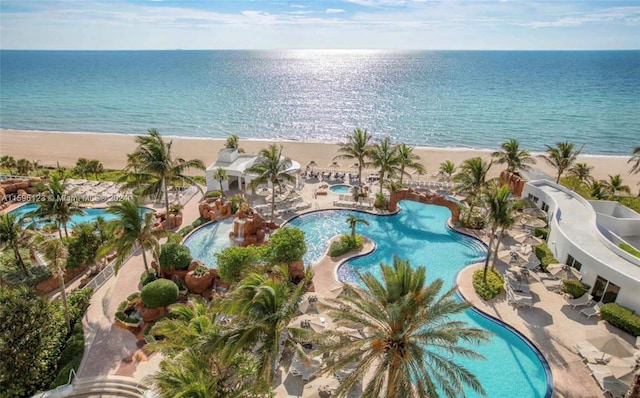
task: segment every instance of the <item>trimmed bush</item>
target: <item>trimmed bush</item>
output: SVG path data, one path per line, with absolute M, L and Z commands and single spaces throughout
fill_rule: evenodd
M 271 235 L 268 246 L 268 258 L 273 265 L 284 264 L 292 264 L 302 259 L 307 250 L 305 239 L 305 235 L 303 231 L 297 228 L 292 228 L 286 227 L 278 229 L 275 233 Z
M 630 245 L 625 243 L 620 243 L 619 246 L 621 249 L 629 253 L 634 256 L 639 257 L 640 257 L 640 251 L 639 251 Z
M 483 279 L 484 269 L 479 269 L 474 272 L 473 277 L 473 285 L 477 294 L 485 300 L 490 300 L 499 295 L 504 284 L 504 280 L 501 274 L 494 270 L 489 269 L 487 272 L 487 282 L 483 284 Z
M 602 306 L 600 309 L 601 318 L 613 325 L 635 336 L 640 336 L 640 316 L 633 313 L 633 311 L 614 303 L 610 303 Z
M 152 268 L 150 268 L 148 275 L 146 271 L 143 271 L 143 272 L 140 277 L 140 282 L 142 286 L 146 286 L 149 283 L 153 281 L 158 279 L 158 275 L 156 270 Z
M 245 269 L 253 263 L 257 262 L 261 256 L 261 251 L 265 250 L 251 246 L 243 247 L 237 246 L 233 246 L 225 249 L 220 252 L 215 254 L 217 261 L 217 268 L 219 276 L 224 282 L 229 284 L 237 282 L 242 278 L 242 274 Z
M 149 308 L 155 308 L 164 307 L 177 301 L 179 293 L 177 285 L 172 281 L 165 279 L 159 279 L 152 282 L 145 286 L 141 291 L 141 298 L 144 305 Z
M 542 268 L 545 272 L 549 264 L 559 263 L 557 259 L 556 259 L 546 243 L 542 243 L 534 248 L 534 252 L 537 258 L 540 260 Z
M 562 282 L 562 291 L 569 294 L 574 298 L 580 297 L 587 292 L 590 288 L 590 286 L 583 284 L 581 281 L 564 279 Z
M 353 250 L 358 249 L 362 247 L 364 242 L 362 236 L 358 235 L 354 238 L 350 235 L 342 235 L 339 240 L 332 242 L 332 243 L 329 249 L 329 254 L 331 257 L 335 257 L 343 255 Z
M 70 311 L 70 318 L 72 326 L 79 321 L 85 312 L 89 305 L 93 292 L 93 288 L 85 288 L 81 289 L 75 290 L 68 295 L 68 302 Z
M 212 192 L 208 192 L 206 195 L 207 198 L 217 198 L 222 196 L 222 192 L 220 191 L 210 191 Z
M 170 242 L 161 246 L 159 261 L 160 267 L 164 270 L 174 269 L 177 270 L 187 270 L 192 260 L 190 249 L 175 242 Z

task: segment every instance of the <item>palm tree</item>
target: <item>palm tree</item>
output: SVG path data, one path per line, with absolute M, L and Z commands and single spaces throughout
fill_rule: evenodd
M 224 337 L 225 345 L 229 351 L 227 355 L 234 355 L 248 347 L 260 346 L 257 354 L 259 358 L 257 374 L 265 384 L 272 385 L 277 365 L 281 345 L 292 338 L 298 341 L 309 341 L 312 331 L 289 326 L 292 320 L 296 315 L 299 303 L 306 290 L 306 283 L 301 283 L 294 285 L 289 282 L 288 269 L 284 266 L 277 268 L 282 277 L 252 273 L 246 276 L 242 281 L 224 301 L 224 312 L 235 316 L 234 325 Z M 307 274 L 308 282 L 312 274 Z
M 99 177 L 99 173 L 100 175 L 104 171 L 104 167 L 102 163 L 98 160 L 93 160 L 89 161 L 87 165 L 87 172 L 90 173 L 94 174 L 96 181 Z
M 63 242 L 59 239 L 49 237 L 45 235 L 40 235 L 37 239 L 37 248 L 42 254 L 53 276 L 58 278 L 64 310 L 65 320 L 68 332 L 71 330 L 69 307 L 67 302 L 66 287 L 64 279 L 65 273 L 65 267 L 68 255 L 68 251 Z
M 353 365 L 354 371 L 342 380 L 337 392 L 338 397 L 343 395 L 354 387 L 370 371 L 372 376 L 363 391 L 362 397 L 393 397 L 397 396 L 436 397 L 442 392 L 447 397 L 464 396 L 463 386 L 467 386 L 476 393 L 485 394 L 479 380 L 463 366 L 456 363 L 454 356 L 466 358 L 481 359 L 481 355 L 470 349 L 463 347 L 460 343 L 478 343 L 489 338 L 485 330 L 468 327 L 464 322 L 451 319 L 454 314 L 458 314 L 470 307 L 469 303 L 457 299 L 455 287 L 442 294 L 443 281 L 439 278 L 427 286 L 425 266 L 414 269 L 408 261 L 394 257 L 392 266 L 381 264 L 382 282 L 371 273 L 359 274 L 365 289 L 346 283 L 340 300 L 333 300 L 326 304 L 329 316 L 336 325 L 364 331 L 364 337 L 355 337 L 346 332 L 328 331 L 322 335 L 320 352 L 330 354 L 323 367 L 323 373 L 331 374 Z
M 351 230 L 351 237 L 355 239 L 356 232 L 356 227 L 358 223 L 362 223 L 364 225 L 369 225 L 369 224 L 365 219 L 358 217 L 354 215 L 349 215 L 346 221 L 349 225 Z
M 239 147 L 239 136 L 235 134 L 233 134 L 229 137 L 228 137 L 225 143 L 225 148 L 230 149 L 235 149 L 240 153 L 244 153 L 243 149 Z
M 389 137 L 386 137 L 382 140 L 374 144 L 369 154 L 369 158 L 371 159 L 371 165 L 379 169 L 379 180 L 380 186 L 379 193 L 382 194 L 385 176 L 389 176 L 396 172 L 400 162 L 397 152 L 396 147 L 392 146 Z
M 516 202 L 510 202 L 499 223 L 500 230 L 494 251 L 494 255 L 492 263 L 492 269 L 495 269 L 496 262 L 498 257 L 497 254 L 501 243 L 507 231 L 511 229 L 514 225 L 518 218 L 516 211 Z
M 84 214 L 84 210 L 79 206 L 79 202 L 71 199 L 78 188 L 75 188 L 70 190 L 66 182 L 66 178 L 52 173 L 49 183 L 45 185 L 42 195 L 46 200 L 37 202 L 37 209 L 33 211 L 31 215 L 35 217 L 40 217 L 54 221 L 56 225 L 60 239 L 62 239 L 62 230 L 64 230 L 65 237 L 68 238 L 68 230 L 67 225 L 74 215 Z
M 492 252 L 493 242 L 497 231 L 499 227 L 510 224 L 512 219 L 511 216 L 512 215 L 511 206 L 509 198 L 510 193 L 509 188 L 507 185 L 501 187 L 494 185 L 484 193 L 484 199 L 487 209 L 487 215 L 490 226 L 490 237 L 488 247 L 488 251 L 485 260 L 483 276 L 483 283 L 486 283 L 489 262 Z M 497 246 L 493 254 L 497 257 L 498 246 Z
M 525 171 L 531 169 L 530 164 L 535 164 L 535 160 L 527 150 L 521 149 L 519 147 L 519 143 L 516 139 L 511 139 L 501 144 L 499 151 L 493 152 L 492 156 L 495 158 L 497 163 L 507 165 L 506 171 L 510 173 L 515 173 L 519 171 Z
M 603 200 L 607 198 L 607 188 L 605 184 L 605 182 L 601 181 L 593 180 L 589 186 L 590 191 L 590 195 L 594 198 L 598 200 Z
M 634 163 L 630 171 L 631 174 L 635 174 L 639 172 L 640 172 L 640 146 L 636 147 L 635 147 L 632 153 L 632 155 L 628 162 L 629 163 L 633 162 Z
M 225 199 L 224 191 L 223 186 L 223 182 L 228 180 L 228 176 L 226 170 L 222 168 L 218 168 L 214 173 L 213 175 L 213 179 L 217 180 L 219 182 L 222 199 Z
M 274 221 L 275 205 L 275 200 L 276 186 L 280 185 L 284 182 L 294 182 L 296 178 L 287 171 L 291 168 L 292 162 L 288 157 L 282 156 L 282 147 L 279 147 L 275 144 L 271 144 L 269 147 L 261 150 L 258 157 L 253 165 L 245 171 L 246 173 L 256 175 L 249 185 L 253 189 L 261 184 L 268 183 L 272 184 L 271 211 L 271 220 Z
M 89 163 L 90 161 L 86 158 L 79 158 L 76 163 L 75 167 L 74 168 L 74 172 L 79 175 L 83 178 L 87 178 L 86 177 L 89 172 Z
M 358 181 L 362 182 L 362 169 L 368 165 L 366 161 L 371 150 L 370 143 L 372 136 L 365 130 L 358 128 L 356 128 L 352 134 L 347 136 L 347 141 L 343 143 L 339 143 L 338 155 L 334 157 L 334 160 L 343 159 L 355 160 L 358 165 Z
M 468 218 L 472 215 L 477 199 L 480 195 L 486 186 L 486 176 L 493 162 L 487 162 L 478 156 L 473 158 L 467 159 L 461 164 L 458 173 L 454 176 L 454 180 L 459 184 L 456 189 L 457 192 L 466 192 L 466 200 L 470 207 L 468 211 Z
M 405 174 L 405 168 L 410 168 L 417 172 L 424 172 L 425 170 L 424 166 L 420 162 L 419 164 L 420 157 L 413 153 L 414 147 L 409 146 L 403 143 L 399 143 L 395 148 L 398 157 L 399 165 L 399 173 L 400 179 L 399 181 L 401 185 Z
M 13 156 L 5 155 L 1 157 L 0 158 L 0 167 L 5 168 L 8 170 L 9 175 L 13 174 L 12 169 L 16 167 L 17 165 L 15 160 Z
M 629 186 L 623 184 L 622 179 L 620 173 L 615 175 L 609 175 L 609 180 L 603 182 L 604 188 L 608 191 L 610 199 L 611 198 L 615 197 L 617 193 L 623 193 L 630 194 L 631 191 Z
M 119 222 L 113 225 L 117 229 L 113 238 L 105 243 L 99 252 L 99 256 L 103 255 L 112 250 L 116 250 L 116 258 L 115 271 L 117 272 L 119 268 L 136 249 L 141 248 L 144 266 L 147 274 L 149 273 L 146 251 L 150 249 L 155 256 L 159 251 L 159 246 L 158 237 L 166 235 L 164 231 L 158 230 L 154 230 L 154 214 L 151 212 L 143 213 L 140 208 L 140 203 L 137 197 L 132 200 L 125 200 L 115 203 L 107 208 L 108 213 L 118 216 Z
M 554 148 L 546 144 L 546 155 L 540 155 L 546 162 L 557 170 L 557 174 L 556 183 L 559 183 L 561 177 L 565 170 L 569 170 L 576 161 L 578 156 L 584 147 L 584 145 L 577 149 L 575 149 L 575 144 L 568 142 L 558 142 Z
M 455 172 L 456 168 L 455 164 L 449 160 L 445 160 L 447 161 L 442 162 L 439 167 L 439 172 L 448 180 L 446 181 L 450 181 L 452 177 Z
M 128 159 L 136 162 L 128 164 L 127 169 L 136 170 L 123 177 L 122 182 L 125 182 L 123 189 L 145 186 L 142 195 L 159 195 L 164 194 L 165 209 L 167 217 L 167 229 L 171 229 L 168 192 L 169 186 L 178 183 L 188 183 L 194 185 L 202 192 L 201 188 L 193 178 L 185 175 L 185 171 L 191 168 L 202 170 L 206 169 L 203 162 L 197 159 L 186 160 L 181 158 L 172 158 L 172 147 L 173 141 L 165 142 L 159 132 L 155 129 L 150 129 L 148 136 L 139 136 L 135 139 L 138 146 L 133 155 Z
M 28 160 L 23 158 L 17 160 L 16 165 L 17 173 L 24 176 L 29 174 L 28 173 L 32 170 L 32 163 Z
M 578 162 L 572 167 L 568 170 L 570 174 L 578 179 L 582 183 L 590 183 L 593 179 L 590 173 L 593 168 L 586 163 L 582 162 Z
M 15 259 L 18 265 L 27 276 L 29 272 L 20 253 L 20 248 L 27 246 L 31 239 L 32 235 L 31 231 L 25 229 L 22 220 L 18 218 L 15 214 L 7 213 L 0 215 L 0 245 L 3 249 L 7 247 L 13 250 Z

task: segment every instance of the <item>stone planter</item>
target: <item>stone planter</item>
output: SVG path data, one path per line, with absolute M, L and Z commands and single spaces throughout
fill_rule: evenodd
M 214 276 L 209 272 L 207 272 L 202 275 L 196 275 L 194 271 L 189 271 L 185 277 L 185 282 L 190 292 L 198 294 L 202 294 L 211 289 L 213 285 Z
M 142 320 L 146 323 L 152 322 L 154 320 L 167 313 L 166 307 L 152 308 L 148 308 L 141 304 L 140 304 L 138 308 L 142 316 Z

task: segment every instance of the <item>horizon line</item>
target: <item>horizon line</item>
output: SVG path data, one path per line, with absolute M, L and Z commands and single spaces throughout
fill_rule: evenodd
M 62 48 L 56 49 L 34 48 L 0 48 L 0 51 L 102 51 L 106 52 L 111 51 L 376 51 L 433 52 L 457 52 L 461 51 L 472 52 L 534 52 L 538 51 L 553 52 L 587 52 L 610 51 L 640 51 L 640 47 L 636 48 L 606 48 L 584 49 L 546 49 L 542 48 L 538 49 L 455 49 L 413 49 L 391 48 L 274 48 L 209 48 L 187 49 L 178 48 L 176 49 L 128 49 L 124 48 L 120 49 L 78 49 Z

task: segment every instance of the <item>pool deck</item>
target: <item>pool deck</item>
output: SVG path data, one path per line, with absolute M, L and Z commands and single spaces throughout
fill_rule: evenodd
M 588 319 L 570 306 L 561 295 L 546 290 L 540 282 L 532 282 L 530 287 L 535 302 L 532 308 L 515 309 L 507 304 L 504 293 L 487 303 L 476 295 L 471 282 L 471 274 L 481 263 L 464 268 L 458 275 L 458 286 L 462 294 L 478 309 L 510 325 L 532 341 L 544 355 L 551 367 L 554 381 L 554 397 L 576 397 L 587 398 L 604 396 L 573 347 L 574 342 L 584 339 L 586 330 L 600 328 L 619 335 L 633 344 L 631 337 L 595 317 Z M 80 377 L 111 375 L 131 376 L 138 380 L 157 371 L 161 356 L 154 355 L 147 359 L 139 355 L 142 342 L 141 336 L 135 336 L 129 331 L 116 327 L 113 321 L 117 305 L 131 293 L 139 290 L 138 279 L 144 268 L 141 255 L 137 254 L 124 264 L 117 276 L 111 278 L 93 297 L 88 311 L 83 319 L 85 330 L 85 356 L 78 373 Z M 326 256 L 314 267 L 314 282 L 318 296 L 329 297 L 331 288 L 341 284 L 335 278 L 336 268 L 346 256 L 334 259 Z M 335 195 L 313 197 L 313 190 L 318 184 L 308 184 L 299 192 L 305 201 L 313 205 L 309 211 L 332 208 Z M 197 194 L 183 209 L 185 226 L 198 218 L 198 205 L 202 195 Z M 359 254 L 363 254 L 373 249 L 373 242 L 367 242 Z M 478 238 L 486 241 L 486 236 L 475 233 Z M 499 264 L 498 268 L 502 270 L 507 266 Z M 277 218 L 276 222 L 285 221 Z

